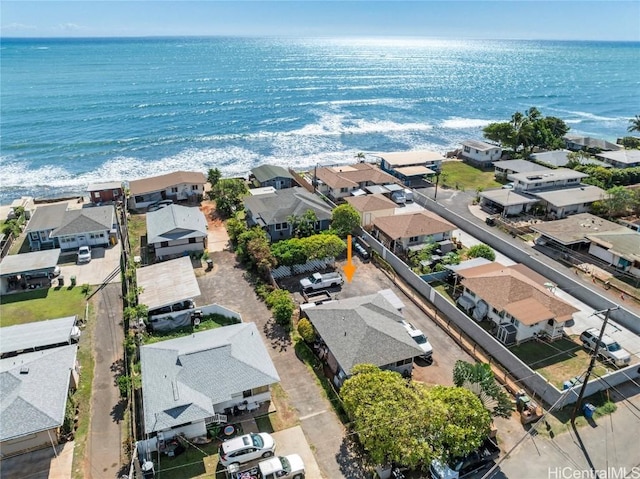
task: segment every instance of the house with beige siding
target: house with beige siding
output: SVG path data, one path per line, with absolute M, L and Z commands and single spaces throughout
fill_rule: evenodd
M 317 168 L 314 172 L 314 177 L 313 181 L 316 186 L 317 191 L 326 196 L 335 202 L 339 202 L 348 197 L 359 190 L 363 190 L 368 186 L 389 184 L 397 182 L 394 177 L 375 166 L 367 163 L 359 163 L 352 165 L 348 165 Z
M 129 192 L 128 207 L 132 209 L 142 209 L 152 204 L 162 200 L 183 201 L 198 202 L 202 199 L 207 181 L 205 176 L 202 172 L 186 171 L 178 171 L 162 175 L 133 180 L 129 182 Z
M 374 220 L 372 234 L 392 252 L 405 254 L 411 250 L 417 250 L 431 243 L 449 240 L 456 226 L 436 214 L 426 211 L 416 213 L 379 217 Z
M 364 227 L 369 226 L 373 223 L 376 218 L 387 216 L 393 216 L 397 205 L 385 195 L 381 194 L 372 194 L 370 195 L 354 196 L 345 198 L 345 201 L 353 207 L 358 212 L 361 221 L 360 225 Z

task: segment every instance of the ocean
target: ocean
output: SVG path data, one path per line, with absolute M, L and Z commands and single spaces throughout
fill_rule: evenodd
M 412 38 L 189 38 L 65 39 L 2 39 L 0 46 L 0 149 L 1 161 L 0 202 L 4 204 L 24 194 L 46 197 L 83 192 L 89 182 L 134 179 L 180 169 L 205 171 L 218 166 L 225 176 L 246 175 L 255 164 L 270 163 L 302 169 L 320 165 L 354 162 L 355 154 L 418 149 L 454 150 L 464 138 L 482 138 L 482 127 L 493 121 L 507 120 L 513 112 L 535 106 L 544 114 L 563 118 L 574 132 L 613 140 L 625 134 L 629 119 L 640 113 L 640 43 L 608 42 L 501 41 L 441 40 Z

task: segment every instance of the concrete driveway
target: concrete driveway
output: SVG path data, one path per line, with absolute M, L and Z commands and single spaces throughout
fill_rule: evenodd
M 305 479 L 322 479 L 320 469 L 313 454 L 312 450 L 300 425 L 284 430 L 272 433 L 277 445 L 277 454 L 282 456 L 292 454 L 297 454 L 301 456 L 305 466 Z
M 0 467 L 0 478 L 5 479 L 20 479 L 24 478 L 35 479 L 71 479 L 73 453 L 74 449 L 74 441 L 56 446 L 55 451 L 50 447 L 2 460 Z
M 61 273 L 64 277 L 65 285 L 69 285 L 71 276 L 75 276 L 77 285 L 85 284 L 96 285 L 102 284 L 106 278 L 120 266 L 121 244 L 119 243 L 114 246 L 106 248 L 102 247 L 98 247 L 92 248 L 92 258 L 91 262 L 82 264 L 76 264 L 75 259 L 75 254 L 66 254 L 61 257 L 60 263 Z M 122 280 L 119 273 L 109 282 L 119 282 Z

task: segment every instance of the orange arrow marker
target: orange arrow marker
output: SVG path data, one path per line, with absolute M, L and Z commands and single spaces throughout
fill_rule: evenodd
M 352 236 L 347 234 L 347 262 L 343 269 L 346 278 L 348 282 L 351 282 L 356 270 L 356 266 L 352 262 Z

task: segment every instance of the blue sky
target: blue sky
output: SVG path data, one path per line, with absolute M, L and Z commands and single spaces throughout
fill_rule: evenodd
M 617 40 L 640 41 L 640 0 L 620 1 L 519 1 L 365 1 L 188 1 L 184 0 L 164 1 L 145 0 L 135 1 L 20 1 L 3 0 L 0 4 L 0 35 L 6 37 L 160 36 L 209 35 L 253 36 L 258 35 L 293 36 L 390 36 L 397 35 L 448 38 L 594 40 Z

